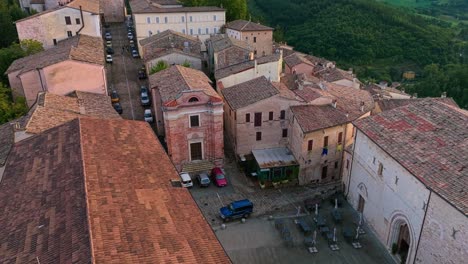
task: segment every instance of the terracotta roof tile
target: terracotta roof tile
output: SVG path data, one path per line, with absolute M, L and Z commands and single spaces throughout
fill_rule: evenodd
M 14 143 L 14 129 L 12 124 L 8 123 L 5 124 L 1 125 L 0 126 L 0 167 L 4 166 L 9 153 Z
M 226 28 L 232 29 L 238 31 L 273 31 L 273 28 L 266 26 L 262 25 L 262 24 L 244 20 L 236 20 L 230 22 L 225 25 Z
M 446 104 L 454 106 L 458 108 L 458 106 L 455 101 L 451 98 L 412 98 L 410 99 L 388 99 L 378 100 L 377 103 L 381 111 L 388 111 L 398 107 L 404 106 L 426 100 L 434 100 L 439 101 Z
M 14 71 L 21 70 L 20 74 L 29 71 L 46 67 L 67 60 L 75 60 L 95 64 L 104 65 L 104 51 L 102 38 L 85 35 L 80 34 L 58 42 L 58 45 L 44 51 L 22 58 L 15 60 L 10 66 L 5 73 L 7 74 Z
M 51 128 L 62 124 L 81 116 L 85 116 L 99 118 L 104 118 L 119 119 L 121 118 L 113 108 L 109 97 L 110 96 L 83 92 L 76 92 L 70 96 L 61 96 L 49 93 L 40 93 L 38 96 L 38 102 L 31 114 L 25 128 L 26 132 L 36 134 Z
M 167 69 L 150 75 L 149 79 L 150 87 L 156 89 L 161 96 L 163 104 L 178 98 L 185 91 L 203 90 L 205 94 L 215 98 L 219 98 L 219 96 L 210 84 L 210 80 L 203 72 L 193 69 L 178 65 L 174 65 Z
M 254 67 L 255 62 L 252 60 L 253 61 L 248 61 L 229 66 L 215 71 L 215 76 L 216 80 L 218 80 L 243 71 L 250 69 Z M 265 56 L 256 59 L 258 65 L 278 61 L 280 60 L 281 55 L 277 53 Z
M 6 168 L 3 180 L 0 184 L 0 204 L 4 211 L 0 216 L 0 259 L 10 263 L 33 263 L 37 256 L 42 263 L 149 263 L 231 263 L 228 257 L 188 191 L 183 188 L 172 187 L 169 180 L 179 178 L 176 170 L 148 124 L 144 122 L 121 120 L 105 120 L 80 118 L 51 129 L 42 134 L 23 140 L 15 146 Z
M 231 47 L 235 47 L 243 49 L 248 51 L 252 51 L 252 49 L 247 42 L 242 41 L 229 37 L 225 34 L 220 34 L 212 36 L 208 39 L 207 40 L 208 43 L 211 43 L 211 47 L 212 45 L 214 51 L 217 52 L 224 50 Z
M 387 111 L 374 116 L 355 121 L 354 125 L 393 158 L 424 184 L 450 203 L 464 214 L 468 216 L 468 202 L 467 198 L 468 176 L 468 111 L 460 109 L 452 105 L 435 100 L 421 100 L 421 101 Z
M 90 13 L 98 14 L 102 13 L 101 7 L 100 4 L 100 0 L 74 0 L 69 3 L 66 6 L 77 9 L 81 9 L 79 8 L 81 7 L 83 11 L 92 12 Z
M 145 38 L 139 41 L 140 45 L 144 46 L 162 39 L 168 37 L 176 37 L 189 40 L 192 41 L 201 42 L 198 38 L 172 30 L 166 30 L 157 34 L 153 34 L 152 36 Z
M 263 100 L 279 94 L 279 92 L 275 86 L 263 76 L 262 76 L 246 82 L 223 89 L 222 91 L 225 101 L 230 105 L 231 109 L 236 110 Z

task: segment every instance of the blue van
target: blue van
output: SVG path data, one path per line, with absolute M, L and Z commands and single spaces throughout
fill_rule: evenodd
M 220 208 L 220 215 L 222 219 L 226 222 L 232 220 L 230 219 L 239 218 L 248 218 L 253 211 L 253 204 L 250 200 L 246 199 L 243 200 L 235 201 L 224 207 Z

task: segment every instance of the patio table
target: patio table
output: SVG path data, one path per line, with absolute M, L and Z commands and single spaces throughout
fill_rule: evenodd
M 324 226 L 320 227 L 320 233 L 323 235 L 325 235 L 330 232 L 330 230 L 327 226 Z
M 318 227 L 325 226 L 326 224 L 326 222 L 324 218 L 320 215 L 318 216 L 314 219 L 317 224 Z
M 337 210 L 333 210 L 331 213 L 333 217 L 335 222 L 339 222 L 342 221 L 342 217 L 340 212 Z
M 311 232 L 311 228 L 309 226 L 305 221 L 301 219 L 297 219 L 297 224 L 304 233 L 307 234 Z
M 346 226 L 343 230 L 343 234 L 344 238 L 348 241 L 351 241 L 354 236 L 353 230 L 351 228 L 347 227 Z

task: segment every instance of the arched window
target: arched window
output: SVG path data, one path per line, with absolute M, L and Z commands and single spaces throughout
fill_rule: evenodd
M 198 98 L 194 97 L 192 97 L 187 101 L 191 103 L 194 102 L 198 102 L 199 101 Z

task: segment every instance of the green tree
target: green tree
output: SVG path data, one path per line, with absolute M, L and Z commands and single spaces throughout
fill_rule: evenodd
M 0 41 L 0 48 L 7 47 L 18 40 L 18 38 L 15 24 L 13 22 L 23 18 L 27 16 L 27 14 L 21 10 L 16 1 L 0 0 L 0 30 L 1 34 Z
M 0 49 L 0 82 L 3 82 L 4 84 L 8 83 L 8 78 L 4 73 L 13 62 L 14 61 L 20 58 L 34 54 L 38 52 L 43 51 L 43 48 L 41 43 L 35 40 L 23 40 L 20 44 L 16 43 L 11 44 L 9 47 Z
M 17 97 L 15 102 L 12 101 L 11 90 L 5 86 L 0 82 L 0 124 L 2 124 L 17 118 L 27 113 L 28 109 L 25 98 L 23 97 Z
M 191 68 L 191 63 L 188 61 L 186 59 L 182 65 L 183 66 L 189 68 Z
M 158 61 L 157 64 L 152 67 L 151 67 L 150 71 L 150 75 L 151 75 L 160 71 L 167 69 L 169 66 L 166 62 L 161 60 L 162 61 Z

